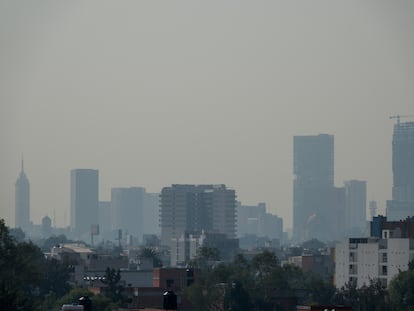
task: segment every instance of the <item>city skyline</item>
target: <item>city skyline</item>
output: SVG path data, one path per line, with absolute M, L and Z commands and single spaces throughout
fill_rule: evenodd
M 293 136 L 329 133 L 335 137 L 335 186 L 341 186 L 345 180 L 365 180 L 367 184 L 367 201 L 378 201 L 378 214 L 384 214 L 386 201 L 392 199 L 392 155 L 393 115 L 412 115 L 414 98 L 414 37 L 414 3 L 403 1 L 348 1 L 344 3 L 317 1 L 302 4 L 262 1 L 251 3 L 220 2 L 194 3 L 185 1 L 160 5 L 153 2 L 99 3 L 90 1 L 81 3 L 19 2 L 0 2 L 0 41 L 3 47 L 0 59 L 0 142 L 3 150 L 0 165 L 0 217 L 14 225 L 14 183 L 19 172 L 21 153 L 25 155 L 25 168 L 31 184 L 31 220 L 38 224 L 46 214 L 60 227 L 70 223 L 70 170 L 77 168 L 92 168 L 100 170 L 99 201 L 109 201 L 111 188 L 137 186 L 156 193 L 169 184 L 224 184 L 237 191 L 237 200 L 249 206 L 265 201 L 269 212 L 284 218 L 285 229 L 291 227 L 293 203 Z

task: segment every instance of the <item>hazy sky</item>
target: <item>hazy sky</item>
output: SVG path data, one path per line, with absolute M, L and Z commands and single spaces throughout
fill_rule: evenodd
M 0 218 L 5 218 L 9 225 L 14 226 L 14 185 L 19 173 L 21 155 L 24 154 L 26 172 L 31 184 L 31 220 L 37 224 L 45 214 L 52 217 L 55 210 L 57 226 L 68 225 L 70 200 L 70 170 L 76 168 L 94 168 L 100 170 L 100 200 L 109 200 L 111 187 L 128 186 L 143 186 L 150 192 L 159 192 L 162 187 L 175 183 L 224 183 L 235 190 L 240 201 L 245 204 L 267 203 L 268 210 L 284 218 L 286 228 L 292 225 L 292 169 L 293 135 L 335 134 L 335 183 L 340 187 L 345 179 L 367 180 L 368 200 L 375 199 L 383 211 L 386 199 L 392 198 L 391 145 L 393 122 L 388 116 L 414 114 L 414 1 L 140 1 L 8 1 L 0 0 Z

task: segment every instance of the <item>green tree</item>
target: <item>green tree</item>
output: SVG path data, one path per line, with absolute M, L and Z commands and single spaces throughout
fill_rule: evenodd
M 69 275 L 66 267 L 64 263 L 53 260 L 47 260 L 39 247 L 30 242 L 23 241 L 18 243 L 10 234 L 8 227 L 5 225 L 4 220 L 0 220 L 0 306 L 7 306 L 7 310 L 43 310 L 51 306 L 56 298 L 62 295 L 69 289 L 68 282 Z
M 104 294 L 114 302 L 117 303 L 121 303 L 123 298 L 122 294 L 123 296 L 124 287 L 121 283 L 121 279 L 120 270 L 116 270 L 108 267 L 105 272 L 105 278 L 101 281 L 108 286 Z
M 317 304 L 330 305 L 334 304 L 334 300 L 336 289 L 331 279 L 327 279 L 315 274 L 310 273 L 305 275 L 304 288 L 307 294 L 306 299 L 306 303 L 312 305 Z
M 44 280 L 42 284 L 42 288 L 44 292 L 49 294 L 53 293 L 56 297 L 60 297 L 66 294 L 70 290 L 70 286 L 68 282 L 69 278 L 69 263 L 65 261 L 59 261 L 53 258 L 47 260 L 46 263 L 45 275 Z
M 43 254 L 40 249 L 30 242 L 24 242 L 18 243 L 10 236 L 8 228 L 2 219 L 0 221 L 0 306 L 8 306 L 8 310 L 38 310 L 41 304 L 40 293 L 40 285 L 43 279 L 45 267 L 45 262 Z
M 399 273 L 389 284 L 389 296 L 391 305 L 393 310 L 406 311 L 414 311 L 414 270 L 408 270 Z
M 140 255 L 143 258 L 152 259 L 154 268 L 155 267 L 162 267 L 162 261 L 160 258 L 159 254 L 155 248 L 150 247 L 146 247 L 141 250 Z
M 9 230 L 10 236 L 13 237 L 16 242 L 22 242 L 24 241 L 26 236 L 24 232 L 21 228 L 13 228 Z

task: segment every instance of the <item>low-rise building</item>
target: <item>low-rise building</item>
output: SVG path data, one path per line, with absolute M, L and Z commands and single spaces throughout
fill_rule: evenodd
M 387 231 L 383 231 L 383 238 L 351 238 L 342 242 L 337 244 L 335 258 L 335 284 L 338 289 L 350 282 L 355 283 L 358 288 L 370 284 L 371 280 L 379 279 L 383 286 L 387 287 L 390 281 L 400 272 L 408 269 L 408 263 L 414 259 L 414 239 L 406 238 L 385 238 Z

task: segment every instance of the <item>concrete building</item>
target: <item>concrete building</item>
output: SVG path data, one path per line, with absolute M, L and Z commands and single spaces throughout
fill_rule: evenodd
M 24 171 L 24 164 L 22 159 L 21 166 L 21 171 L 19 176 L 15 184 L 15 227 L 20 228 L 27 233 L 31 231 L 30 210 L 30 184 L 28 179 Z
M 414 131 L 414 122 L 400 122 L 399 117 L 397 122 L 394 126 L 392 145 L 392 163 L 393 179 L 392 200 L 387 201 L 386 216 L 391 221 L 397 221 L 405 218 L 414 215 Z
M 75 238 L 80 238 L 86 240 L 90 239 L 91 227 L 92 225 L 96 225 L 99 221 L 98 216 L 99 178 L 99 174 L 98 170 L 90 169 L 75 169 L 71 171 L 71 206 L 70 210 L 71 214 L 71 221 L 70 225 L 72 234 Z
M 170 263 L 171 267 L 185 267 L 189 260 L 193 259 L 197 256 L 197 252 L 200 246 L 200 239 L 198 235 L 187 234 L 177 238 L 173 238 L 170 245 Z
M 202 231 L 225 234 L 228 238 L 235 238 L 236 234 L 236 210 L 235 191 L 227 188 L 223 185 L 180 185 L 176 184 L 169 187 L 164 187 L 161 192 L 160 199 L 161 244 L 165 246 L 170 246 L 171 239 L 178 238 L 190 232 L 200 232 Z
M 337 288 L 344 287 L 346 283 L 355 282 L 356 286 L 359 288 L 365 285 L 369 285 L 371 280 L 379 279 L 383 286 L 387 287 L 389 283 L 400 271 L 404 271 L 408 269 L 408 263 L 414 259 L 414 239 L 404 238 L 351 238 L 338 244 L 336 248 L 335 263 L 335 284 Z
M 366 202 L 366 181 L 352 180 L 344 182 L 345 194 L 345 230 L 348 235 L 356 235 L 360 236 L 365 231 L 367 227 Z
M 277 239 L 282 240 L 283 236 L 283 219 L 275 215 L 266 212 L 266 203 L 259 203 L 256 205 L 243 205 L 239 203 L 237 205 L 237 237 L 243 237 L 249 235 L 253 235 L 259 237 L 267 237 L 270 239 Z
M 334 262 L 332 254 L 301 254 L 303 255 L 289 257 L 287 263 L 294 265 L 302 269 L 303 272 L 309 272 L 320 275 L 321 277 L 326 278 L 332 276 L 334 272 Z
M 373 218 L 373 220 L 370 224 L 370 236 L 380 238 L 385 234 L 385 238 L 409 238 L 414 239 L 414 216 L 408 218 L 402 221 L 388 221 L 386 217 L 380 215 Z
M 293 143 L 293 172 L 294 176 L 293 187 L 293 239 L 298 242 L 304 241 L 307 237 L 306 236 L 309 218 L 316 213 L 307 204 L 305 197 L 305 192 L 309 193 L 312 192 L 317 193 L 322 189 L 330 188 L 334 186 L 334 135 L 321 134 L 314 136 L 294 136 Z

